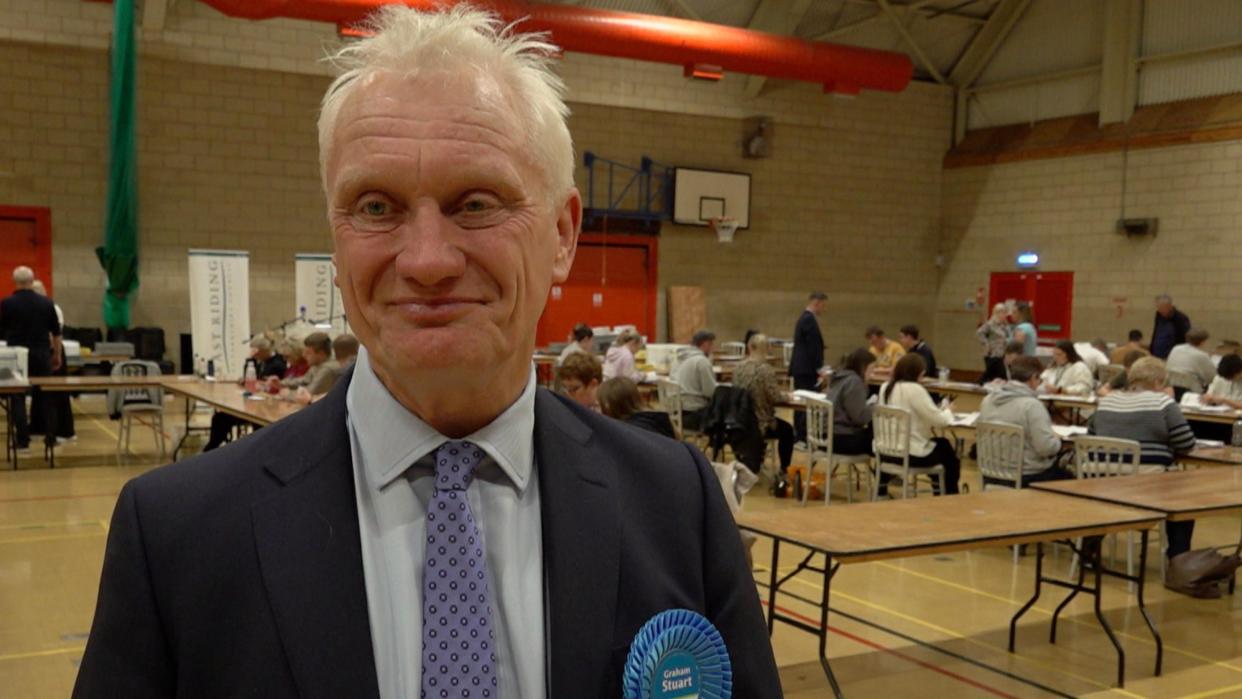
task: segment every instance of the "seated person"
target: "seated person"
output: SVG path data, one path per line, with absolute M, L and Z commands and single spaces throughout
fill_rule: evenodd
M 1191 328 L 1186 334 L 1186 342 L 1173 347 L 1168 356 L 1167 367 L 1170 377 L 1170 383 L 1175 391 L 1175 398 L 1179 400 L 1184 392 L 1203 393 L 1216 375 L 1216 367 L 1207 351 L 1202 349 L 1209 337 L 1209 332 L 1201 328 Z
M 1195 447 L 1195 436 L 1167 386 L 1167 370 L 1163 361 L 1154 357 L 1145 357 L 1135 362 L 1128 372 L 1127 387 L 1124 391 L 1113 391 L 1099 400 L 1098 407 L 1088 422 L 1089 433 L 1101 436 L 1135 440 L 1141 444 L 1141 471 L 1173 469 L 1175 455 L 1188 452 Z M 1165 556 L 1171 558 L 1190 549 L 1194 525 L 1193 521 L 1166 523 L 1168 549 Z
M 1072 342 L 1060 339 L 1053 348 L 1053 364 L 1043 374 L 1043 385 L 1042 390 L 1046 393 L 1079 396 L 1089 396 L 1093 391 L 1095 382 L 1092 372 L 1081 359 Z
M 864 378 L 875 357 L 865 348 L 859 348 L 842 358 L 841 367 L 832 372 L 827 389 L 828 400 L 833 404 L 833 452 L 839 454 L 871 454 L 873 437 L 871 421 L 874 410 L 873 405 L 868 402 L 869 392 Z
M 603 375 L 605 380 L 619 377 L 628 378 L 637 383 L 655 380 L 655 373 L 638 371 L 636 367 L 635 355 L 641 347 L 642 340 L 639 334 L 631 330 L 626 330 L 621 333 L 607 351 L 603 365 Z
M 889 376 L 896 363 L 905 353 L 901 346 L 887 339 L 883 330 L 876 326 L 869 326 L 865 332 L 865 337 L 868 343 L 871 354 L 875 357 L 875 361 L 870 370 L 870 377 L 879 378 L 885 378 Z
M 953 419 L 951 404 L 943 408 L 938 408 L 925 388 L 919 383 L 925 372 L 924 360 L 920 355 L 911 353 L 902 357 L 893 369 L 891 380 L 880 388 L 880 405 L 904 408 L 911 413 L 909 452 L 910 456 L 909 462 L 912 467 L 928 467 L 942 464 L 944 468 L 945 493 L 957 495 L 960 476 L 960 461 L 952 444 L 943 437 L 932 437 L 932 429 L 948 427 Z M 935 494 L 940 494 L 937 482 L 933 477 Z
M 1110 353 L 1110 363 L 1119 365 L 1123 364 L 1127 355 L 1133 351 L 1139 351 L 1145 356 L 1149 356 L 1149 353 L 1142 343 L 1143 335 L 1142 331 L 1137 329 L 1133 329 L 1129 331 L 1127 343 L 1120 345 Z
M 624 377 L 605 380 L 598 388 L 597 395 L 601 412 L 605 415 L 643 429 L 674 439 L 678 438 L 669 415 L 665 412 L 644 410 L 636 382 Z
M 690 348 L 670 378 L 681 387 L 683 419 L 683 425 L 689 430 L 700 431 L 703 420 L 717 385 L 711 359 L 716 335 L 708 330 L 700 330 L 693 335 Z
M 1225 354 L 1221 358 L 1217 368 L 1217 375 L 1212 381 L 1201 400 L 1205 405 L 1224 405 L 1234 409 L 1242 409 L 1242 357 L 1237 354 Z
M 278 379 L 284 376 L 287 369 L 285 358 L 280 354 L 274 353 L 272 342 L 260 334 L 250 341 L 251 359 L 246 360 L 248 364 L 253 361 L 257 379 L 265 381 L 273 377 Z M 221 412 L 215 412 L 212 417 L 208 441 L 204 446 L 203 451 L 211 451 L 223 445 L 229 438 L 234 428 L 247 423 L 240 418 Z M 238 383 L 244 383 L 244 377 Z
M 1090 343 L 1084 342 L 1080 342 L 1074 343 L 1074 347 L 1083 362 L 1094 375 L 1099 368 L 1110 363 L 1108 353 L 1109 352 L 1106 341 L 1101 338 L 1093 339 Z
M 983 399 L 978 420 L 1012 424 L 1023 428 L 1025 442 L 1023 451 L 1022 472 L 1023 487 L 1035 482 L 1070 479 L 1075 475 L 1059 465 L 1056 460 L 1062 446 L 1061 438 L 1053 431 L 1049 411 L 1039 399 L 1037 392 L 1041 382 L 1042 364 L 1037 358 L 1021 356 L 1010 365 L 1010 380 Z M 1012 481 L 995 481 L 999 485 L 1012 486 Z M 985 477 L 985 483 L 993 482 Z
M 305 388 L 312 397 L 328 392 L 338 379 L 338 365 L 332 358 L 332 342 L 330 336 L 323 332 L 314 332 L 307 336 L 303 343 L 303 354 L 308 364 L 307 373 L 295 378 L 277 379 L 269 378 L 269 386 L 274 392 L 283 389 L 292 389 Z
M 994 379 L 987 385 L 992 386 L 999 386 L 1010 379 L 1010 367 L 1017 358 L 1025 355 L 1023 342 L 1011 341 L 1006 345 L 1002 359 L 1004 374 L 1003 378 Z
M 1130 367 L 1137 361 L 1145 357 L 1150 356 L 1150 354 L 1144 350 L 1129 350 L 1120 364 L 1127 370 L 1115 376 L 1107 385 L 1100 386 L 1097 390 L 1097 394 L 1101 396 L 1106 395 L 1112 391 L 1125 389 L 1127 385 L 1127 373 Z
M 285 379 L 301 377 L 309 370 L 309 364 L 304 357 L 302 342 L 292 337 L 284 337 L 276 343 L 276 350 L 285 361 L 286 368 L 284 374 L 280 378 Z
M 572 330 L 569 338 L 569 342 L 562 351 L 557 361 L 557 366 L 562 365 L 567 358 L 572 354 L 577 353 L 593 354 L 594 349 L 593 334 L 593 329 L 588 325 L 584 323 L 578 323 Z
M 775 416 L 775 405 L 787 399 L 787 394 L 782 388 L 768 359 L 769 344 L 766 335 L 757 332 L 748 342 L 746 358 L 739 363 L 734 371 L 733 384 L 736 388 L 749 391 L 760 431 L 768 439 L 777 438 L 781 477 L 775 483 L 777 490 L 783 490 L 784 475 L 792 460 L 795 435 L 793 427 L 790 423 Z
M 938 378 L 938 368 L 933 351 L 927 343 L 920 338 L 920 331 L 918 327 L 913 325 L 906 325 L 899 330 L 899 343 L 905 352 L 916 352 L 924 358 L 927 376 Z
M 599 413 L 600 407 L 598 403 L 597 392 L 603 379 L 601 362 L 593 354 L 579 352 L 569 354 L 557 369 L 557 379 L 562 393 L 582 406 Z

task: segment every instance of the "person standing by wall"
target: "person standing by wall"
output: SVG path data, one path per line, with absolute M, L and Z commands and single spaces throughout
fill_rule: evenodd
M 1162 294 L 1155 299 L 1156 310 L 1150 348 L 1151 355 L 1161 359 L 1167 359 L 1173 347 L 1186 342 L 1186 336 L 1191 327 L 1191 321 L 1189 317 L 1174 306 L 1171 296 L 1167 294 Z
M 1002 303 L 994 304 L 990 318 L 976 329 L 976 336 L 984 347 L 984 371 L 979 381 L 981 385 L 996 379 L 1005 380 L 1007 375 L 1005 369 L 1004 360 L 1005 348 L 1011 338 L 1012 330 L 1008 317 L 1008 307 Z
M 795 389 L 814 389 L 819 381 L 819 372 L 823 365 L 824 343 L 817 318 L 824 311 L 828 295 L 820 290 L 809 294 L 807 305 L 796 323 L 793 338 L 794 346 L 788 370 L 793 379 Z M 806 441 L 806 417 L 804 411 L 797 411 L 795 418 L 795 433 L 798 441 Z
M 61 329 L 53 303 L 33 290 L 34 273 L 28 266 L 19 266 L 13 270 L 13 279 L 16 289 L 13 294 L 0 301 L 0 334 L 9 346 L 28 348 L 28 373 L 30 377 L 50 376 L 61 365 Z M 17 449 L 29 448 L 30 432 L 24 395 L 12 399 L 10 418 L 14 422 Z M 40 396 L 37 387 L 33 392 L 32 405 L 37 405 Z

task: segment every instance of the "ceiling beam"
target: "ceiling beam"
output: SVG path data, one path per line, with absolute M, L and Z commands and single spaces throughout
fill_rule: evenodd
M 895 10 L 912 10 L 917 9 L 925 17 L 929 19 L 944 18 L 962 22 L 981 25 L 986 22 L 986 17 L 956 12 L 957 6 L 943 9 L 924 7 L 933 3 L 918 0 L 907 4 L 893 4 Z M 875 7 L 874 0 L 846 0 L 845 4 Z
M 837 36 L 886 19 L 887 15 L 881 10 L 874 14 L 853 22 L 828 30 L 810 39 L 814 41 L 825 41 Z M 906 12 L 913 12 L 920 11 L 937 0 L 919 0 L 908 5 L 898 6 L 894 8 Z M 867 1 L 867 5 L 874 7 L 874 3 Z
M 144 4 L 141 24 L 144 30 L 156 32 L 162 32 L 165 27 L 168 13 L 173 0 L 145 0 Z
M 1030 0 L 1000 0 L 992 13 L 950 72 L 948 81 L 960 89 L 971 87 L 976 81 L 1030 4 Z
M 1100 76 L 1099 111 L 1099 125 L 1129 121 L 1136 107 L 1138 78 L 1138 55 L 1142 26 L 1143 0 L 1107 0 L 1104 9 L 1104 29 L 1102 39 L 1102 64 Z
M 812 4 L 812 0 L 761 0 L 747 25 L 748 29 L 781 35 L 792 35 Z M 766 77 L 751 75 L 747 76 L 744 92 L 745 98 L 754 98 L 758 96 L 766 82 Z
M 937 83 L 946 84 L 946 79 L 922 49 L 906 27 L 902 18 L 887 0 L 876 0 L 882 10 L 888 17 L 900 36 L 914 54 L 924 69 Z

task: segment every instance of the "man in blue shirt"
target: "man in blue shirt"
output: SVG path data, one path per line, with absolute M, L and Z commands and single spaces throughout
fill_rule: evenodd
M 1156 311 L 1150 346 L 1150 353 L 1157 358 L 1166 359 L 1174 346 L 1185 343 L 1187 333 L 1191 327 L 1191 321 L 1189 317 L 1174 306 L 1171 296 L 1166 293 L 1156 297 Z

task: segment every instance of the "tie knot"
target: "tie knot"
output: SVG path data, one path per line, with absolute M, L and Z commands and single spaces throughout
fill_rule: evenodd
M 474 444 L 466 441 L 449 441 L 440 446 L 435 452 L 435 488 L 440 491 L 455 490 L 465 490 L 471 481 L 473 470 L 484 459 L 484 452 Z

